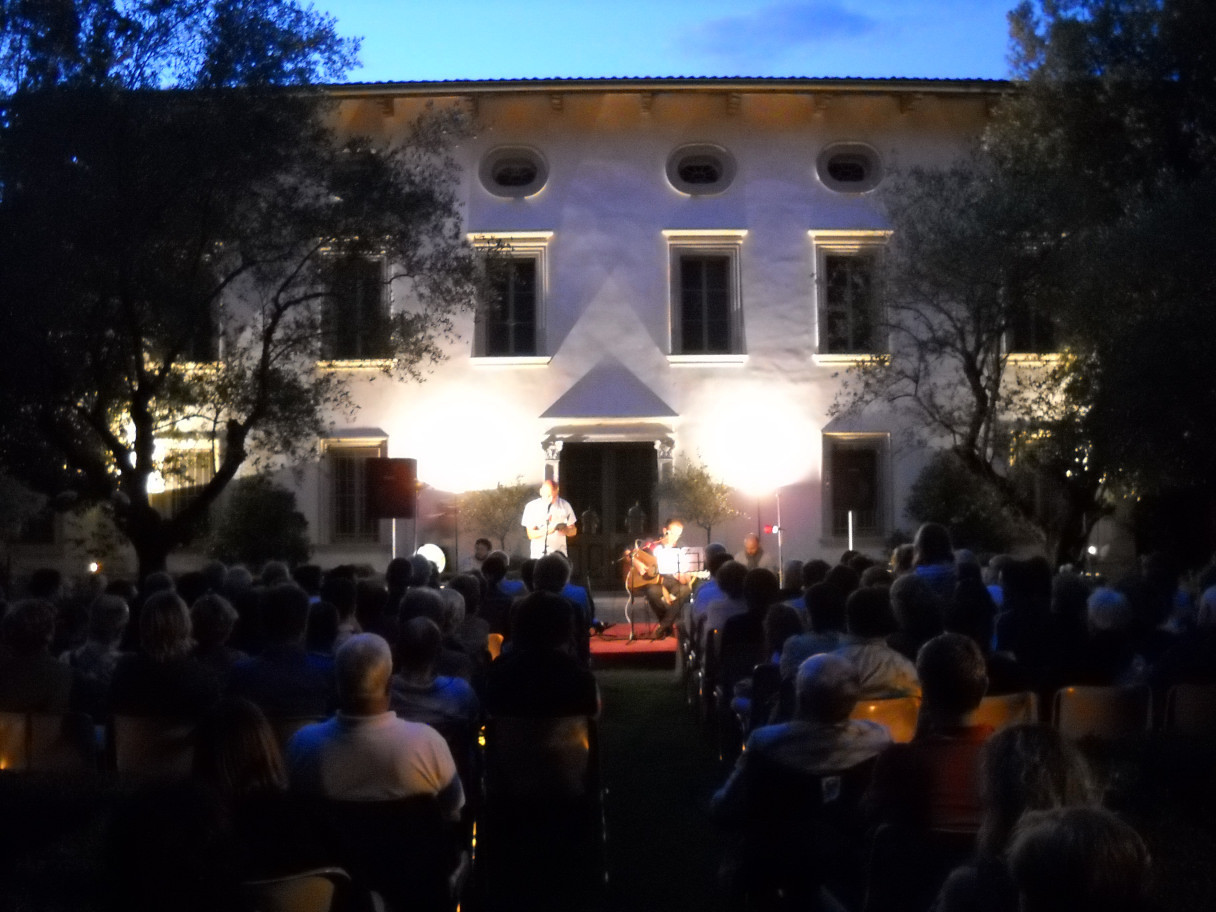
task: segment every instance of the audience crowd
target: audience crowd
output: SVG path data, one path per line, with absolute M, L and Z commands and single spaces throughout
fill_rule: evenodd
M 1118 811 L 1111 770 L 1049 725 L 1052 695 L 1065 686 L 1143 686 L 1160 714 L 1176 684 L 1216 684 L 1216 564 L 1187 579 L 1165 556 L 1152 555 L 1123 580 L 1107 581 L 1031 558 L 977 557 L 953 548 L 945 528 L 928 523 L 886 562 L 847 551 L 835 565 L 820 559 L 787 562 L 781 576 L 755 540 L 735 557 L 721 544 L 706 548 L 707 578 L 679 617 L 681 674 L 700 683 L 698 700 L 728 757 L 731 737 L 741 746 L 733 769 L 710 801 L 710 814 L 739 836 L 721 869 L 724 905 L 740 909 L 1146 910 L 1153 882 L 1146 842 Z M 363 568 L 266 565 L 257 573 L 216 563 L 176 576 L 154 573 L 139 586 L 95 576 L 70 591 L 54 571 L 38 571 L 25 583 L 23 597 L 0 605 L 0 713 L 77 714 L 93 722 L 100 766 L 119 718 L 190 719 L 194 727 L 193 774 L 186 783 L 141 787 L 112 818 L 114 890 L 128 907 L 221 908 L 238 904 L 237 883 L 348 862 L 320 803 L 425 800 L 466 847 L 482 803 L 479 738 L 487 719 L 597 717 L 600 700 L 588 643 L 599 631 L 590 592 L 573 584 L 566 556 L 551 553 L 513 574 L 506 553 L 491 552 L 477 566 L 443 580 L 425 557 L 396 558 L 381 576 Z M 412 908 L 421 887 L 384 865 L 338 897 L 349 908 L 360 908 L 367 887 L 395 906 Z M 1029 693 L 1044 721 L 995 726 L 981 716 L 985 697 Z M 917 707 L 912 738 L 900 738 L 861 709 L 901 699 Z

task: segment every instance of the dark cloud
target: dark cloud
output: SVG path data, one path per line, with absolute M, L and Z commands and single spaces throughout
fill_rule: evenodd
M 745 63 L 767 61 L 793 52 L 803 53 L 833 40 L 863 37 L 878 30 L 879 20 L 834 2 L 815 2 L 806 2 L 774 4 L 744 15 L 717 18 L 695 26 L 682 42 L 692 50 Z

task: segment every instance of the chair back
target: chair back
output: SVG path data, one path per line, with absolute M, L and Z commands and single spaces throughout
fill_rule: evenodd
M 1063 688 L 1056 692 L 1054 699 L 1054 725 L 1062 734 L 1076 741 L 1083 738 L 1115 739 L 1147 732 L 1152 728 L 1151 692 L 1147 685 L 1129 687 L 1107 686 L 1075 686 Z
M 486 650 L 489 654 L 492 661 L 498 659 L 501 653 L 504 640 L 504 636 L 500 633 L 492 632 L 487 635 Z
M 400 799 L 365 801 L 326 799 L 322 802 L 322 813 L 338 841 L 340 863 L 354 882 L 382 896 L 388 907 L 433 912 L 443 912 L 452 908 L 452 876 L 460 867 L 461 856 L 454 825 L 446 819 L 434 795 L 416 795 Z
M 1216 735 L 1216 684 L 1180 684 L 1172 687 L 1167 696 L 1164 726 L 1166 730 L 1195 735 Z
M 342 868 L 326 867 L 301 872 L 281 877 L 246 881 L 241 884 L 241 891 L 247 907 L 252 912 L 329 912 L 333 908 L 338 883 L 350 878 Z
M 83 713 L 69 712 L 64 714 L 32 713 L 29 717 L 29 769 L 56 772 L 79 772 L 92 771 L 98 769 L 98 736 L 91 717 Z
M 166 719 L 167 718 L 116 715 L 113 720 L 111 738 L 115 767 L 118 772 L 162 778 L 184 778 L 190 774 L 193 761 L 194 737 L 197 724 L 194 720 Z
M 523 801 L 585 798 L 594 787 L 595 771 L 593 761 L 594 721 L 588 716 L 566 716 L 552 718 L 494 717 L 486 723 L 485 763 L 487 800 Z
M 889 729 L 893 742 L 900 743 L 910 742 L 916 730 L 921 700 L 917 697 L 908 696 L 878 700 L 869 700 L 859 701 L 850 715 L 850 719 L 874 721 Z
M 22 771 L 28 768 L 29 740 L 28 714 L 17 712 L 0 712 L 0 770 Z
M 1011 694 L 988 696 L 982 700 L 973 718 L 975 723 L 990 726 L 995 732 L 1013 725 L 1038 723 L 1039 718 L 1037 694 L 1031 690 Z

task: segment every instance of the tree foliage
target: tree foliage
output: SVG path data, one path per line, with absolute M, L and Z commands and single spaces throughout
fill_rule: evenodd
M 47 4 L 9 2 L 3 8 L 3 79 L 10 92 L 0 109 L 0 318 L 7 329 L 0 344 L 0 459 L 10 472 L 48 494 L 74 490 L 82 502 L 111 501 L 117 523 L 139 554 L 142 573 L 160 566 L 251 456 L 297 459 L 308 453 L 332 416 L 351 410 L 344 371 L 318 367 L 318 360 L 350 322 L 328 316 L 353 268 L 371 258 L 388 264 L 379 281 L 400 300 L 382 324 L 383 345 L 371 352 L 387 375 L 416 380 L 441 354 L 455 312 L 474 303 L 477 264 L 462 235 L 449 144 L 462 125 L 451 116 L 426 115 L 395 145 L 337 136 L 332 125 L 333 104 L 312 82 L 342 74 L 354 59 L 355 44 L 336 35 L 333 22 L 292 0 L 69 0 Z M 164 445 L 181 436 L 214 441 L 214 475 L 175 516 L 161 516 L 148 501 L 149 480 L 172 473 Z
M 1216 385 L 1204 369 L 1216 330 L 1216 276 L 1208 264 L 1216 227 L 1216 68 L 1205 38 L 1216 25 L 1216 6 L 1190 0 L 1044 0 L 1020 5 L 1010 16 L 1015 81 L 973 154 L 945 168 L 914 170 L 889 183 L 881 196 L 894 233 L 884 268 L 891 341 L 890 357 L 858 366 L 836 408 L 846 413 L 879 404 L 905 411 L 928 436 L 947 446 L 1024 518 L 1035 520 L 1061 560 L 1074 558 L 1091 523 L 1108 508 L 1111 494 L 1141 493 L 1181 485 L 1212 487 L 1216 433 L 1207 419 L 1216 403 Z M 1010 342 L 1028 323 L 1050 328 L 1058 357 L 1032 364 L 1009 358 Z M 1062 498 L 1063 509 L 1044 514 L 1029 489 L 1010 480 L 1009 465 L 1039 474 Z
M 689 462 L 674 468 L 669 477 L 661 480 L 656 489 L 656 495 L 669 503 L 671 510 L 687 524 L 697 525 L 705 531 L 707 544 L 710 540 L 713 527 L 741 515 L 733 505 L 731 488 L 713 477 L 701 462 Z
M 905 507 L 906 515 L 917 525 L 928 522 L 940 523 L 948 528 L 955 547 L 963 547 L 982 552 L 1005 552 L 1019 538 L 1026 535 L 1025 525 L 1012 515 L 997 490 L 968 469 L 953 451 L 938 451 L 912 485 Z
M 227 563 L 241 563 L 255 568 L 271 560 L 285 561 L 293 566 L 308 561 L 310 547 L 307 534 L 308 521 L 297 508 L 295 494 L 290 490 L 275 484 L 263 475 L 250 475 L 236 480 L 230 487 L 226 500 L 207 542 L 207 550 L 210 555 Z
M 512 485 L 498 484 L 495 488 L 468 492 L 459 498 L 459 507 L 463 528 L 473 530 L 479 535 L 496 539 L 501 549 L 506 550 L 506 538 L 521 528 L 521 518 L 524 507 L 535 494 L 535 487 L 518 480 Z

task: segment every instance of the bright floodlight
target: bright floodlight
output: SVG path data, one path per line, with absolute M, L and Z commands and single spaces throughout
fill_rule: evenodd
M 429 561 L 436 566 L 438 572 L 442 572 L 446 565 L 446 558 L 442 549 L 438 546 L 431 543 L 427 543 L 418 548 L 416 553 L 424 557 Z

